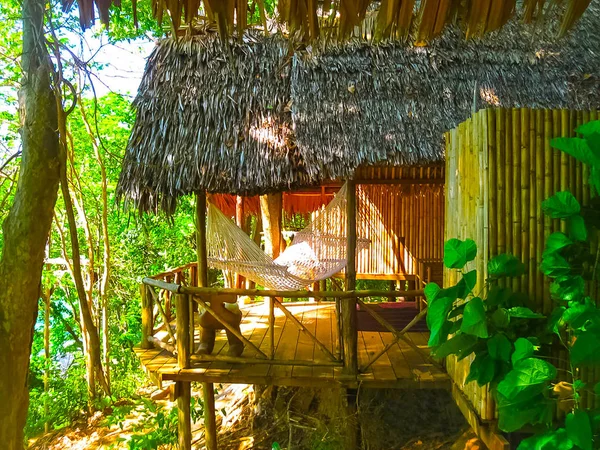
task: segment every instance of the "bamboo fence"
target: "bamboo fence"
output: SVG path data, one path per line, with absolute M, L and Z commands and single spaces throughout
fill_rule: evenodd
M 598 111 L 543 110 L 523 109 L 483 109 L 446 134 L 446 199 L 445 238 L 473 239 L 478 245 L 478 255 L 471 268 L 478 269 L 479 277 L 475 292 L 480 291 L 487 276 L 486 261 L 497 254 L 508 252 L 520 257 L 526 268 L 525 275 L 511 281 L 508 287 L 528 295 L 532 305 L 545 314 L 549 314 L 553 307 L 549 292 L 549 280 L 539 271 L 545 240 L 554 231 L 564 230 L 565 223 L 546 217 L 541 211 L 541 202 L 558 191 L 570 189 L 584 207 L 591 202 L 587 168 L 574 159 L 550 146 L 551 138 L 575 136 L 574 130 L 578 125 L 598 118 Z M 447 359 L 447 371 L 468 399 L 482 421 L 493 421 L 497 416 L 495 403 L 487 388 L 480 388 L 474 383 L 464 384 L 469 371 L 470 359 L 458 362 L 452 357 Z M 580 373 L 581 380 L 590 383 L 600 378 L 599 369 L 582 369 Z M 458 282 L 457 272 L 444 269 L 444 285 L 449 286 Z M 583 393 L 583 405 L 599 407 L 597 397 Z M 563 359 L 554 359 L 554 363 L 561 369 L 567 369 Z M 596 298 L 597 286 L 588 286 L 592 298 Z M 592 247 L 598 245 L 595 237 Z M 554 358 L 562 357 L 557 351 Z

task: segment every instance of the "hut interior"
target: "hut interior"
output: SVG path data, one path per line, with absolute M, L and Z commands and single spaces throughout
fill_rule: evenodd
M 390 42 L 376 45 L 360 40 L 300 47 L 280 35 L 264 36 L 249 31 L 240 39 L 229 42 L 224 53 L 222 40 L 213 33 L 160 41 L 149 59 L 136 101 L 137 117 L 123 163 L 117 195 L 138 211 L 174 214 L 179 196 L 196 195 L 197 261 L 144 279 L 141 287 L 143 334 L 138 353 L 144 367 L 154 381 L 174 380 L 180 415 L 180 448 L 190 448 L 190 382 L 203 382 L 208 449 L 216 448 L 213 383 L 239 383 L 301 386 L 449 388 L 452 383 L 440 362 L 429 358 L 426 333 L 415 328 L 428 309 L 421 301 L 413 303 L 411 317 L 398 327 L 367 301 L 370 297 L 420 299 L 424 280 L 440 281 L 445 221 L 447 238 L 450 223 L 466 221 L 446 199 L 447 188 L 460 172 L 444 163 L 444 134 L 482 108 L 504 107 L 591 109 L 600 104 L 598 76 L 600 37 L 584 31 L 597 28 L 599 14 L 585 14 L 573 32 L 558 42 L 538 29 L 535 33 L 515 22 L 480 40 L 466 41 L 452 28 L 425 48 Z M 285 246 L 277 241 L 284 216 L 289 224 L 297 216 L 316 217 L 345 181 L 347 185 L 345 250 L 346 270 L 308 291 L 274 290 L 238 282 L 228 289 L 209 285 L 205 207 L 209 199 L 255 238 L 259 233 L 247 224 L 261 224 L 274 256 Z M 228 334 L 217 336 L 212 352 L 199 352 L 198 342 L 203 340 L 200 315 L 211 315 Z M 232 323 L 222 306 L 237 296 L 265 299 L 239 306 L 240 322 Z M 358 289 L 361 278 L 395 283 L 395 289 Z M 363 224 L 357 214 L 357 198 L 368 198 L 372 212 Z M 356 251 L 361 227 L 368 229 L 369 248 Z M 371 316 L 371 324 L 360 330 L 357 326 L 359 310 Z M 508 448 L 506 441 L 492 433 L 489 443 L 494 448 Z M 242 354 L 231 354 L 232 342 L 242 342 Z M 282 298 L 303 299 L 313 297 L 317 302 L 282 302 Z M 471 409 L 466 415 L 481 420 Z

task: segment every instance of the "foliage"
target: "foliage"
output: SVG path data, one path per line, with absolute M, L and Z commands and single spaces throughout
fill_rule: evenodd
M 93 124 L 94 131 L 103 138 L 100 150 L 103 154 L 107 172 L 109 205 L 108 224 L 111 247 L 111 277 L 109 287 L 109 336 L 111 365 L 112 400 L 131 397 L 146 379 L 132 350 L 141 338 L 141 324 L 139 299 L 139 282 L 142 277 L 195 259 L 195 247 L 192 200 L 183 199 L 180 213 L 169 223 L 159 216 L 130 216 L 114 203 L 114 195 L 120 167 L 120 157 L 124 150 L 134 118 L 128 100 L 118 94 L 109 94 L 96 100 L 84 99 L 83 106 L 90 120 L 99 119 Z M 74 285 L 64 266 L 59 265 L 46 268 L 44 284 L 55 286 L 51 301 L 50 337 L 51 341 L 50 384 L 48 393 L 44 393 L 43 376 L 46 365 L 43 349 L 43 304 L 35 327 L 30 374 L 31 398 L 26 434 L 31 437 L 44 430 L 44 422 L 49 421 L 52 428 L 59 428 L 70 424 L 85 413 L 88 397 L 85 382 L 85 368 L 79 323 L 79 309 Z M 69 128 L 76 154 L 74 168 L 81 180 L 80 198 L 93 236 L 99 236 L 101 224 L 101 176 L 90 137 L 87 133 L 81 112 L 77 109 L 70 115 Z M 51 233 L 49 257 L 62 258 L 61 238 L 55 227 Z M 101 245 L 95 237 L 92 253 L 97 261 L 101 258 Z M 52 406 L 48 418 L 44 414 L 44 402 L 47 398 Z M 63 203 L 58 201 L 56 212 L 59 221 L 63 216 Z M 82 239 L 80 243 L 84 255 L 89 255 L 88 243 Z M 79 222 L 79 233 L 84 236 L 83 223 Z
M 526 297 L 511 291 L 509 279 L 524 274 L 524 266 L 514 255 L 502 254 L 494 257 L 487 262 L 488 280 L 481 280 L 481 290 L 475 295 L 477 272 L 466 268 L 476 257 L 476 247 L 474 241 L 453 239 L 446 243 L 444 265 L 461 273 L 460 281 L 454 286 L 443 289 L 434 284 L 427 284 L 425 291 L 429 304 L 427 322 L 431 331 L 429 344 L 435 357 L 440 358 L 455 354 L 458 360 L 473 356 L 466 382 L 476 382 L 481 386 L 488 385 L 496 399 L 499 413 L 499 428 L 506 432 L 516 431 L 527 425 L 541 425 L 543 431 L 523 441 L 518 449 L 585 449 L 600 448 L 600 443 L 592 438 L 600 431 L 598 411 L 585 408 L 580 399 L 584 390 L 591 394 L 591 388 L 580 379 L 580 369 L 600 364 L 600 310 L 586 292 L 586 282 L 596 282 L 600 249 L 591 250 L 590 235 L 596 236 L 600 224 L 600 120 L 581 126 L 576 130 L 582 137 L 553 139 L 552 145 L 589 166 L 590 184 L 595 195 L 589 206 L 582 206 L 570 191 L 559 192 L 542 202 L 542 210 L 549 217 L 566 222 L 567 233 L 555 232 L 547 238 L 539 270 L 551 280 L 550 293 L 556 307 L 548 318 L 530 309 Z M 557 345 L 564 346 L 568 355 L 568 380 L 559 381 L 556 368 L 547 357 Z M 568 412 L 562 426 L 553 427 L 552 418 L 557 405 Z

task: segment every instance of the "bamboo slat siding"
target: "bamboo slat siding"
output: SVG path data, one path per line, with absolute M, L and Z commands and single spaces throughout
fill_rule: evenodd
M 455 238 L 476 240 L 478 253 L 474 266 L 479 272 L 479 282 L 474 291 L 479 292 L 487 275 L 486 263 L 489 258 L 501 253 L 508 252 L 520 257 L 526 267 L 525 275 L 511 282 L 512 290 L 528 294 L 533 306 L 548 315 L 554 307 L 549 294 L 549 281 L 538 271 L 546 237 L 555 231 L 564 230 L 565 223 L 550 219 L 541 213 L 541 201 L 562 190 L 570 189 L 583 205 L 589 204 L 590 196 L 587 168 L 562 152 L 551 148 L 550 141 L 553 137 L 574 135 L 573 129 L 581 124 L 598 118 L 598 111 L 541 110 L 529 109 L 489 109 L 480 111 L 446 135 L 446 199 L 445 240 Z M 487 389 L 478 388 L 476 383 L 464 384 L 469 368 L 470 360 L 457 361 L 448 357 L 447 366 L 449 374 L 466 395 L 482 420 L 493 420 L 496 415 L 494 402 Z M 444 269 L 444 283 L 447 287 L 458 282 L 456 272 Z M 600 379 L 600 371 L 582 370 L 582 381 Z M 584 396 L 583 405 L 591 405 L 596 400 L 591 396 Z M 597 298 L 597 286 L 589 286 L 593 298 Z M 560 364 L 558 369 L 567 369 Z
M 360 185 L 368 202 L 370 202 L 369 214 L 361 219 L 357 225 L 359 230 L 364 230 L 364 236 L 371 240 L 369 247 L 358 254 L 357 263 L 357 272 L 361 274 L 399 274 L 422 275 L 419 271 L 419 261 L 432 262 L 441 260 L 443 251 L 444 197 L 442 185 L 414 187 L 410 189 L 400 185 Z
M 418 275 L 425 280 L 428 267 L 436 267 L 441 263 L 443 248 L 444 207 L 444 167 L 439 165 L 405 167 L 397 166 L 366 166 L 358 169 L 354 177 L 360 190 L 368 203 L 366 216 L 359 213 L 357 226 L 360 234 L 370 239 L 372 244 L 357 255 L 357 273 L 362 274 L 387 275 L 399 274 Z M 341 186 L 341 182 L 332 182 L 310 189 L 283 193 L 283 207 L 286 214 L 312 214 L 328 203 Z M 216 194 L 210 198 L 226 215 L 235 216 L 236 200 L 234 195 Z M 258 197 L 244 197 L 244 215 L 256 215 L 260 210 Z M 441 283 L 441 272 L 432 269 L 432 279 Z

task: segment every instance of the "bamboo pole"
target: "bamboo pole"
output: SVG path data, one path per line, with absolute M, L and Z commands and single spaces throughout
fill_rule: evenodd
M 513 236 L 513 251 L 515 255 L 523 255 L 522 248 L 522 236 L 521 232 L 522 222 L 521 196 L 520 192 L 521 182 L 521 149 L 520 145 L 521 139 L 521 111 L 516 108 L 512 110 L 513 122 L 513 178 L 513 224 L 512 228 Z M 521 291 L 521 279 L 515 277 L 512 284 L 515 292 Z
M 560 191 L 564 191 L 570 189 L 569 182 L 569 174 L 570 170 L 569 163 L 569 157 L 565 152 L 560 152 L 560 160 L 561 164 L 560 169 Z M 569 137 L 571 133 L 570 119 L 570 115 L 568 110 L 561 110 L 561 136 L 565 137 Z M 566 234 L 567 230 L 567 221 L 560 221 L 560 231 Z
M 356 376 L 358 372 L 357 335 L 356 296 L 352 296 L 346 301 L 342 302 L 341 307 L 341 315 L 344 351 L 344 368 L 347 375 Z M 346 218 L 347 222 L 347 250 L 346 285 L 345 287 L 346 291 L 354 291 L 356 282 L 356 186 L 353 180 L 347 180 Z
M 544 238 L 544 217 L 542 213 L 542 202 L 544 199 L 544 195 L 546 179 L 546 164 L 548 153 L 546 150 L 546 121 L 549 117 L 549 111 L 536 110 L 535 115 L 535 193 L 531 198 L 531 205 L 535 228 L 532 229 L 532 233 L 535 237 L 535 243 L 532 247 L 534 262 L 534 269 L 533 276 L 530 276 L 530 282 L 534 284 L 533 296 L 536 300 L 536 304 L 543 308 L 544 302 L 544 277 L 538 266 L 542 263 L 542 256 L 545 239 Z
M 505 109 L 498 109 L 496 112 L 496 121 L 497 159 L 496 157 L 498 201 L 497 216 L 498 255 L 506 252 L 506 225 L 505 221 L 506 213 L 506 203 L 505 156 L 506 151 L 505 144 Z
M 485 257 L 490 257 L 499 254 L 498 241 L 498 225 L 497 221 L 498 213 L 498 177 L 497 164 L 496 119 L 496 110 L 490 110 L 487 110 L 487 149 L 484 150 L 488 152 L 488 174 L 489 186 L 485 187 L 489 194 L 489 214 L 488 218 L 489 228 L 489 253 Z
M 531 296 L 531 289 L 532 285 L 530 275 L 533 275 L 533 270 L 531 258 L 529 251 L 529 239 L 531 235 L 530 220 L 530 187 L 531 178 L 530 174 L 531 170 L 530 139 L 529 131 L 530 110 L 524 107 L 521 111 L 521 145 L 520 149 L 521 157 L 521 245 L 521 262 L 526 266 L 526 271 L 521 280 L 521 288 L 528 291 Z
M 506 109 L 504 112 L 506 119 L 506 129 L 505 144 L 506 148 L 505 157 L 505 188 L 506 208 L 505 225 L 506 247 L 506 252 L 514 254 L 513 237 L 513 223 L 512 212 L 515 206 L 513 203 L 513 177 L 514 179 L 513 165 L 512 114 L 512 110 Z
M 555 159 L 554 154 L 556 151 L 551 148 L 550 141 L 553 136 L 555 131 L 552 111 L 545 111 L 544 116 L 544 147 L 543 151 L 544 161 L 544 182 L 543 191 L 538 196 L 537 214 L 543 218 L 543 233 L 540 237 L 540 241 L 538 245 L 537 255 L 538 263 L 541 263 L 543 250 L 546 240 L 552 232 L 552 219 L 541 212 L 541 202 L 553 195 L 553 178 L 557 176 L 554 171 L 554 163 Z M 549 314 L 553 307 L 552 301 L 550 295 L 549 282 L 544 276 L 542 272 L 538 270 L 537 280 L 543 290 L 543 295 L 542 304 L 544 313 Z

